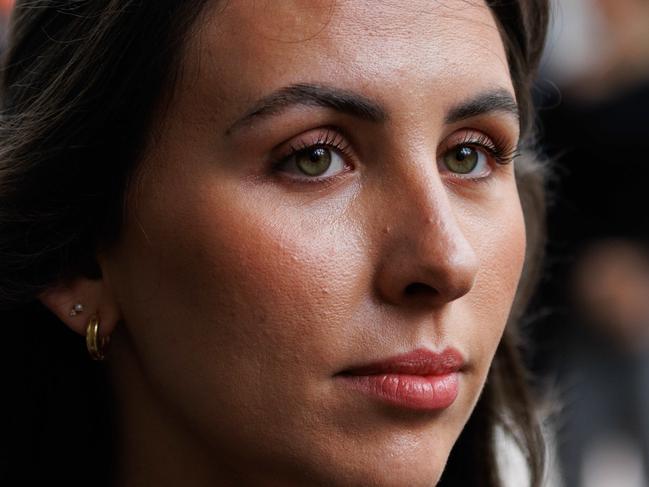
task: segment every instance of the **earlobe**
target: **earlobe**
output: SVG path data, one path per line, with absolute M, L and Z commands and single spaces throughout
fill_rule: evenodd
M 100 338 L 108 337 L 114 330 L 120 318 L 120 309 L 103 279 L 91 279 L 80 277 L 68 282 L 55 284 L 39 295 L 39 300 L 54 314 L 71 329 L 82 336 L 86 336 L 93 317 L 98 318 L 100 325 L 97 332 Z

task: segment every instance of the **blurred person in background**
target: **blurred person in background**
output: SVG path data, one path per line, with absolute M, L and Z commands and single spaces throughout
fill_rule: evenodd
M 649 317 L 649 256 L 645 248 L 629 240 L 600 240 L 594 242 L 580 254 L 580 258 L 573 270 L 571 302 L 575 310 L 575 317 L 585 332 L 572 344 L 573 350 L 564 359 L 570 366 L 570 380 L 563 393 L 566 406 L 561 448 L 567 485 L 595 487 L 601 485 L 637 486 L 647 485 L 649 469 Z
M 559 376 L 563 406 L 557 422 L 558 445 L 566 487 L 591 486 L 605 478 L 602 468 L 611 471 L 633 455 L 639 475 L 626 468 L 615 479 L 615 486 L 647 485 L 647 458 L 648 419 L 647 328 L 649 321 L 649 258 L 647 254 L 649 231 L 645 184 L 649 176 L 649 155 L 644 146 L 649 137 L 649 0 L 575 0 L 555 3 L 555 15 L 542 78 L 551 83 L 542 85 L 540 103 L 544 134 L 541 142 L 558 169 L 557 185 L 553 189 L 555 203 L 549 214 L 548 280 L 542 287 L 540 306 L 553 312 L 535 326 L 537 346 L 532 360 L 536 371 Z M 606 439 L 620 436 L 632 447 L 622 456 L 618 441 Z

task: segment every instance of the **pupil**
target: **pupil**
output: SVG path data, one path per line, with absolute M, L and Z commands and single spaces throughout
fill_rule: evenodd
M 325 150 L 324 148 L 315 148 L 311 153 L 309 157 L 310 161 L 314 163 L 319 162 L 326 155 Z
M 459 149 L 458 150 L 456 156 L 457 160 L 459 161 L 463 161 L 467 158 L 471 156 L 473 151 L 470 147 L 463 147 Z

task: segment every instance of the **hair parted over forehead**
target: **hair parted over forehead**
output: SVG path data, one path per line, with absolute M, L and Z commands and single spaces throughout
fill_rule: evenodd
M 156 108 L 163 107 L 182 72 L 182 48 L 207 7 L 219 2 L 204 0 L 17 0 L 12 16 L 0 87 L 0 306 L 0 324 L 11 327 L 18 308 L 23 312 L 36 306 L 36 296 L 53 283 L 78 276 L 97 277 L 101 273 L 94 257 L 99 249 L 110 245 L 119 237 L 128 187 L 149 137 Z M 500 486 L 492 437 L 495 426 L 504 424 L 527 455 L 533 485 L 540 485 L 542 446 L 512 331 L 508 326 L 479 403 L 451 455 L 441 485 Z M 486 0 L 502 35 L 520 113 L 523 149 L 533 144 L 534 122 L 530 92 L 543 47 L 549 8 L 547 0 Z M 525 214 L 529 245 L 527 261 L 515 308 L 521 310 L 536 272 L 543 234 L 543 174 L 535 158 L 528 151 L 517 161 L 516 174 Z

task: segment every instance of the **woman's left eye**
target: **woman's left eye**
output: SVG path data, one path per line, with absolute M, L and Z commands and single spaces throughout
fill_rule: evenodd
M 330 178 L 345 171 L 347 167 L 342 155 L 335 149 L 331 147 L 323 145 L 314 145 L 294 152 L 279 163 L 277 169 L 282 172 L 298 176 L 298 179 L 308 179 L 317 180 Z
M 459 145 L 447 151 L 442 157 L 442 162 L 447 170 L 462 177 L 479 178 L 488 176 L 491 170 L 487 156 L 484 151 L 470 145 Z

